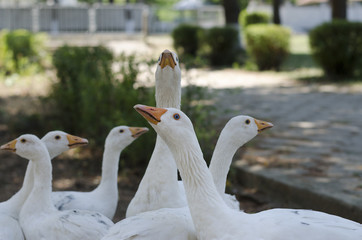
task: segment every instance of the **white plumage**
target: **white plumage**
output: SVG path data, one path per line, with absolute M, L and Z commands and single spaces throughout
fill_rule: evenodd
M 113 224 L 109 219 L 98 213 L 89 211 L 76 210 L 72 210 L 61 212 L 55 208 L 51 200 L 51 190 L 52 170 L 49 153 L 42 141 L 33 135 L 25 134 L 3 146 L 2 149 L 13 151 L 20 156 L 28 159 L 33 163 L 34 179 L 34 184 L 31 192 L 20 211 L 19 221 L 27 240 L 51 239 L 55 240 L 66 239 L 70 240 L 74 239 L 87 239 L 92 240 L 101 238 Z
M 185 240 L 196 239 L 196 233 L 188 207 L 182 208 L 165 208 L 153 211 L 141 213 L 121 221 L 113 226 L 103 240 L 128 239 L 154 239 L 165 240 L 170 239 Z M 256 125 L 256 121 L 260 124 L 265 123 L 265 127 L 271 127 L 271 125 L 259 120 L 252 122 L 245 123 L 252 118 L 248 116 L 237 116 L 228 121 L 221 133 L 214 152 L 213 158 L 216 163 L 221 163 L 217 172 L 218 178 L 226 180 L 227 175 L 233 156 L 237 149 L 257 135 L 258 131 Z M 226 198 L 230 196 L 231 199 L 229 204 L 234 208 L 238 208 L 238 202 L 234 203 L 231 195 L 225 195 L 223 189 L 220 195 Z M 220 184 L 224 190 L 225 184 Z
M 9 239 L 18 240 L 24 239 L 22 230 L 18 221 L 21 208 L 26 199 L 33 188 L 34 176 L 32 164 L 33 163 L 29 162 L 26 171 L 25 175 L 21 189 L 8 200 L 0 203 L 0 220 L 2 224 L 0 224 L 0 239 Z M 50 150 L 50 157 L 53 158 L 57 156 L 63 152 L 80 145 L 86 144 L 88 140 L 73 136 L 61 131 L 51 131 L 45 135 L 42 139 L 43 143 L 45 143 Z M 3 145 L 1 149 L 6 148 L 6 145 Z
M 183 208 L 164 208 L 152 211 L 140 213 L 140 214 L 127 218 L 117 223 L 113 226 L 102 240 L 168 240 L 170 239 L 175 240 L 196 240 L 196 234 L 188 208 L 187 206 Z
M 109 218 L 112 219 L 116 211 L 118 200 L 118 188 L 117 183 L 119 160 L 120 155 L 124 148 L 131 144 L 137 137 L 148 131 L 148 128 L 144 128 L 121 126 L 119 126 L 112 129 L 109 133 L 106 139 L 102 165 L 102 176 L 100 184 L 92 192 L 64 191 L 52 192 L 52 200 L 58 210 L 81 209 L 99 212 Z
M 183 180 L 187 197 L 189 207 L 196 231 L 198 239 L 202 240 L 223 239 L 266 240 L 300 240 L 304 239 L 313 240 L 335 240 L 346 239 L 353 240 L 362 239 L 362 225 L 358 223 L 336 216 L 320 212 L 308 210 L 284 209 L 274 209 L 252 214 L 236 211 L 228 207 L 218 192 L 213 181 L 212 176 L 206 165 L 191 122 L 187 116 L 178 109 L 168 108 L 167 109 L 150 107 L 139 105 L 135 107 L 151 124 L 156 131 L 165 141 L 172 152 Z

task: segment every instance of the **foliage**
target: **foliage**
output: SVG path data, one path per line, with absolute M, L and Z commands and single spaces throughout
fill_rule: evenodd
M 362 67 L 362 23 L 353 22 L 349 22 L 341 20 L 326 23 L 319 26 L 312 30 L 309 35 L 312 52 L 313 56 L 316 61 L 323 69 L 326 75 L 333 76 L 351 76 L 355 74 L 358 69 Z
M 216 66 L 230 65 L 236 60 L 238 55 L 240 54 L 239 50 L 238 41 L 238 31 L 231 27 L 215 27 L 208 30 L 206 34 L 206 40 L 207 46 L 208 44 L 210 48 L 209 59 L 211 65 Z
M 14 73 L 24 73 L 33 67 L 37 70 L 42 68 L 44 64 L 45 53 L 44 40 L 44 35 L 40 34 L 34 34 L 26 30 L 20 29 L 19 30 L 9 31 L 3 31 L 0 35 L 0 67 L 4 74 L 8 75 Z
M 138 64 L 133 56 L 127 57 L 123 55 L 115 62 L 120 65 L 119 80 L 112 71 L 112 65 L 115 60 L 111 52 L 107 49 L 101 46 L 91 47 L 77 47 L 63 46 L 55 51 L 53 58 L 53 63 L 56 68 L 59 81 L 52 86 L 52 92 L 48 99 L 54 105 L 52 114 L 57 126 L 69 132 L 83 136 L 88 138 L 94 154 L 101 156 L 100 146 L 103 146 L 105 138 L 108 133 L 116 125 L 145 126 L 145 121 L 133 110 L 133 106 L 138 103 L 154 105 L 154 95 L 152 90 L 142 87 L 136 88 L 135 85 L 139 71 Z M 154 136 L 152 139 L 152 134 L 147 134 L 137 140 L 138 144 L 132 144 L 132 151 L 126 151 L 121 155 L 129 162 L 122 162 L 122 164 L 129 167 L 140 166 L 146 164 L 153 148 Z
M 173 30 L 172 34 L 173 42 L 174 47 L 180 56 L 188 56 L 186 55 L 196 56 L 198 51 L 201 46 L 202 42 L 202 38 L 203 32 L 202 28 L 193 25 L 181 24 Z
M 0 74 L 4 74 L 6 75 L 10 73 L 8 71 L 13 68 L 12 56 L 8 50 L 8 48 L 6 42 L 6 37 L 8 33 L 8 32 L 4 30 L 5 31 L 0 32 Z
M 255 24 L 246 28 L 245 34 L 247 45 L 247 50 L 250 55 L 257 65 L 259 70 L 263 70 L 274 69 L 279 70 L 281 65 L 288 55 L 289 51 L 290 31 L 287 29 L 278 25 L 268 24 Z
M 270 22 L 270 15 L 264 12 L 255 12 L 249 13 L 245 10 L 244 10 L 240 12 L 239 19 L 239 24 L 244 28 L 252 24 L 266 24 Z

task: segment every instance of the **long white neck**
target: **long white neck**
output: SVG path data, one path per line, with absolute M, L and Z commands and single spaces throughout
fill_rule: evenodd
M 173 196 L 176 198 L 181 194 L 179 190 L 177 176 L 177 169 L 173 156 L 168 147 L 161 137 L 157 135 L 155 147 L 148 165 L 145 173 L 140 184 L 137 193 L 142 193 L 140 192 L 146 193 L 147 197 L 155 199 L 150 199 L 151 202 L 155 201 L 157 202 L 162 196 L 155 194 L 155 188 L 159 190 L 156 191 L 161 194 L 166 192 L 168 196 Z M 136 193 L 136 197 L 138 197 Z
M 32 190 L 29 196 L 25 202 L 23 207 L 21 213 L 25 212 L 30 215 L 32 213 L 40 214 L 42 212 L 57 211 L 53 204 L 51 199 L 52 185 L 52 166 L 50 161 L 50 157 L 45 147 L 44 146 L 44 150 L 43 154 L 39 154 L 38 159 L 34 160 L 30 159 L 33 165 L 34 181 L 34 185 Z
M 177 205 L 176 202 L 181 201 L 182 195 L 178 184 L 177 169 L 173 156 L 166 144 L 159 135 L 157 135 L 155 147 L 145 173 L 140 183 L 136 194 L 131 203 L 134 202 L 145 202 L 144 198 L 148 199 L 147 203 L 152 203 L 154 207 L 175 207 L 166 205 L 170 204 L 170 196 L 172 196 L 173 204 Z M 171 107 L 179 109 L 181 104 L 181 80 L 179 75 L 169 67 L 166 67 L 162 70 L 158 67 L 156 71 L 156 81 L 155 85 L 156 93 L 155 95 L 157 107 Z
M 214 182 L 219 194 L 224 194 L 226 185 L 227 177 L 233 157 L 238 148 L 242 146 L 246 141 L 241 144 L 230 140 L 230 135 L 228 131 L 223 130 L 220 134 L 211 159 L 209 169 L 212 175 Z
M 21 189 L 8 200 L 4 202 L 0 203 L 0 212 L 5 212 L 9 214 L 13 217 L 17 219 L 18 219 L 21 208 L 32 190 L 34 182 L 34 179 L 32 162 L 29 161 Z
M 193 134 L 185 141 L 179 142 L 176 145 L 174 142 L 168 141 L 168 145 L 173 154 L 178 168 L 182 177 L 191 214 L 197 231 L 203 231 L 203 229 L 207 228 L 209 221 L 213 221 L 216 217 L 224 215 L 229 209 L 217 191 L 211 174 L 207 167 L 206 163 L 203 158 L 203 155 L 195 134 Z
M 102 174 L 101 181 L 99 185 L 96 189 L 96 190 L 108 195 L 116 194 L 118 196 L 117 178 L 118 176 L 119 158 L 121 153 L 124 148 L 124 147 L 117 148 L 117 149 L 110 147 L 105 146 L 105 149 L 103 154 L 102 169 Z
M 156 91 L 155 95 L 156 101 L 156 107 L 170 107 L 180 109 L 181 101 L 181 80 L 180 75 L 176 75 L 178 74 L 168 66 L 161 70 L 157 69 L 157 71 L 163 71 L 163 74 L 156 74 L 156 80 L 155 87 Z

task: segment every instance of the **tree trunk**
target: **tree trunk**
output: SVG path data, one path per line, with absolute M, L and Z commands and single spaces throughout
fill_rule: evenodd
M 240 49 L 242 48 L 242 40 L 240 36 L 241 35 L 241 31 L 240 26 L 238 21 L 239 17 L 239 14 L 241 10 L 241 8 L 239 0 L 222 0 L 222 4 L 224 8 L 225 19 L 226 25 L 230 26 L 234 28 L 238 31 L 238 39 L 237 48 Z
M 238 20 L 240 11 L 241 10 L 240 7 L 238 0 L 223 0 L 222 3 L 224 8 L 226 24 L 232 24 L 230 25 L 238 24 Z
M 276 24 L 280 25 L 281 23 L 280 14 L 280 10 L 279 12 L 280 8 L 281 0 L 273 0 L 273 23 Z
M 330 0 L 330 2 L 332 10 L 332 19 L 342 19 L 346 20 L 347 16 L 347 0 Z

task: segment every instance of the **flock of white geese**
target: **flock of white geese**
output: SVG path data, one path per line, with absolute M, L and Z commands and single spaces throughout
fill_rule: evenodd
M 51 160 L 68 149 L 88 144 L 86 139 L 70 135 L 61 131 L 53 131 L 48 133 L 41 139 L 33 135 L 25 134 L 10 142 L 1 146 L 1 150 L 9 150 L 29 161 L 21 189 L 7 201 L 0 203 L 0 240 L 89 240 L 119 240 L 123 239 L 180 240 L 196 239 L 209 240 L 215 239 L 266 240 L 362 240 L 362 225 L 340 217 L 316 211 L 299 209 L 273 209 L 251 214 L 241 211 L 235 197 L 225 193 L 225 185 L 232 158 L 238 148 L 253 138 L 262 130 L 272 127 L 272 124 L 249 116 L 236 116 L 229 121 L 222 131 L 215 147 L 210 166 L 206 166 L 191 120 L 180 110 L 181 94 L 181 72 L 177 55 L 165 49 L 159 59 L 155 76 L 156 99 L 157 107 L 141 105 L 134 106 L 135 110 L 148 121 L 157 133 L 156 144 L 146 171 L 135 195 L 127 209 L 126 218 L 115 224 L 111 221 L 115 214 L 118 200 L 117 178 L 119 158 L 122 151 L 138 137 L 149 130 L 147 128 L 119 126 L 112 129 L 106 139 L 102 167 L 102 177 L 99 186 L 91 192 L 52 192 L 52 169 Z M 178 169 L 183 181 L 178 181 Z

